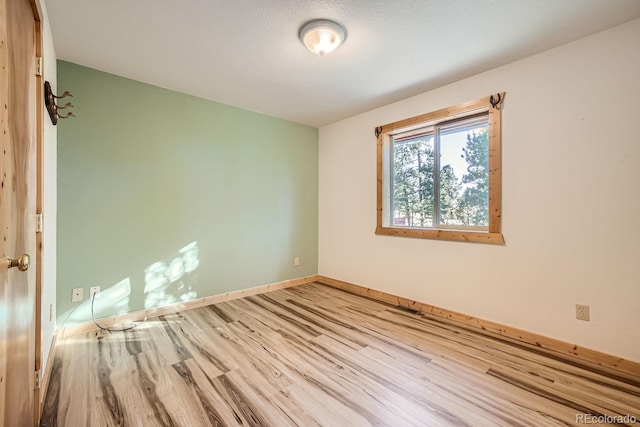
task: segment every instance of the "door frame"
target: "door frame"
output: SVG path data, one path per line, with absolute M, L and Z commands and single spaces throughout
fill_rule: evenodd
M 44 183 L 43 179 L 44 151 L 43 141 L 44 137 L 44 68 L 42 26 L 42 8 L 39 0 L 29 0 L 33 12 L 35 33 L 35 48 L 36 58 L 39 58 L 39 64 L 35 78 L 35 94 L 36 98 L 35 103 L 36 116 L 35 120 L 36 152 L 36 214 L 43 215 L 43 191 Z M 36 244 L 35 265 L 36 269 L 35 302 L 34 314 L 35 318 L 35 359 L 34 374 L 36 378 L 34 390 L 34 414 L 35 426 L 39 423 L 44 395 L 41 391 L 40 385 L 43 373 L 42 367 L 42 265 L 44 248 L 42 244 L 43 238 L 43 232 L 39 229 L 36 233 Z M 37 224 L 33 224 L 34 230 Z

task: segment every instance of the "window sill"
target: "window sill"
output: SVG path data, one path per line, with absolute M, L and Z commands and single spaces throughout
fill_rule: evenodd
M 403 237 L 418 238 L 453 241 L 461 241 L 494 244 L 504 244 L 505 242 L 502 233 L 483 232 L 462 230 L 423 229 L 395 227 L 377 227 L 375 233 L 378 235 L 385 235 Z

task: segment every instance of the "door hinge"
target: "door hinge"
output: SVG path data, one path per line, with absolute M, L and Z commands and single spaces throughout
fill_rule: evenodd
M 36 75 L 38 76 L 42 76 L 43 70 L 43 64 L 42 57 L 36 57 Z
M 43 232 L 43 215 L 42 213 L 38 213 L 37 215 L 36 213 L 36 232 L 39 233 Z
M 40 370 L 36 370 L 34 374 L 35 383 L 35 387 L 36 389 L 40 388 L 41 384 L 41 379 Z

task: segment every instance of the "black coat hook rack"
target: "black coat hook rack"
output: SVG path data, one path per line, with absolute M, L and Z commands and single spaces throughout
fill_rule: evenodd
M 74 107 L 72 103 L 68 102 L 64 105 L 60 106 L 56 104 L 56 99 L 62 99 L 68 97 L 74 97 L 69 91 L 65 91 L 62 95 L 58 96 L 53 93 L 49 82 L 45 80 L 44 88 L 44 92 L 45 104 L 53 125 L 57 124 L 58 119 L 65 119 L 71 117 L 76 117 L 71 110 L 64 115 L 59 114 L 58 110 L 62 110 L 66 109 L 70 107 Z

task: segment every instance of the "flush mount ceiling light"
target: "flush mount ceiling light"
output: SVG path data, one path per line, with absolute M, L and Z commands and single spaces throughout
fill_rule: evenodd
M 299 37 L 301 41 L 309 50 L 322 56 L 333 51 L 343 43 L 346 38 L 346 30 L 339 24 L 333 21 L 324 19 L 318 19 L 309 22 L 302 26 L 299 33 Z

